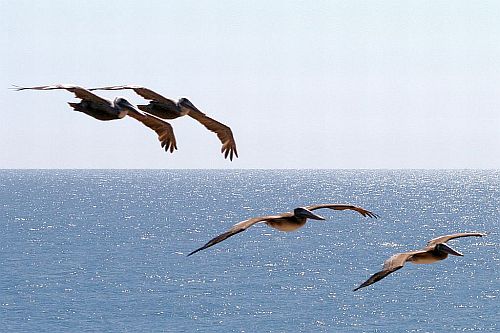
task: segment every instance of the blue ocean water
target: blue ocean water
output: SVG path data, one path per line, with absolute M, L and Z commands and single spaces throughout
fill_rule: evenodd
M 493 332 L 499 330 L 500 253 L 499 249 L 500 171 L 468 170 L 433 171 L 415 170 L 398 171 L 382 170 L 0 170 L 0 266 L 0 323 L 4 332 L 399 332 Z M 186 258 L 188 253 L 236 223 L 250 217 L 285 212 L 297 207 L 317 203 L 347 203 L 361 206 L 381 215 L 380 219 L 369 219 L 350 211 L 317 210 L 328 221 L 311 221 L 296 232 L 284 233 L 260 224 L 211 248 Z M 383 266 L 382 262 L 394 253 L 421 248 L 430 239 L 440 235 L 463 231 L 488 232 L 484 238 L 469 237 L 450 241 L 450 245 L 464 254 L 432 265 L 408 265 L 381 281 L 356 292 L 351 291 Z

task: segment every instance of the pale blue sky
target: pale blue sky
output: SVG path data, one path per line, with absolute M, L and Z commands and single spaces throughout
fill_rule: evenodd
M 500 1 L 106 1 L 0 1 L 0 97 L 3 112 L 0 124 L 0 168 L 500 168 Z M 124 84 L 144 85 L 170 98 L 186 96 L 203 111 L 232 127 L 241 157 L 232 162 L 223 159 L 217 137 L 188 117 L 172 120 L 180 149 L 171 155 L 162 151 L 154 133 L 131 119 L 103 123 L 71 110 L 65 103 L 74 99 L 67 91 L 10 91 L 10 84 L 29 86 L 71 82 L 85 87 Z M 132 92 L 100 92 L 105 97 L 124 96 L 136 105 L 144 101 Z

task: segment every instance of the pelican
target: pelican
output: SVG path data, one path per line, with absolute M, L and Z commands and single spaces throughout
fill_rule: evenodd
M 366 217 L 375 218 L 379 216 L 362 208 L 350 205 L 340 204 L 321 204 L 295 208 L 292 212 L 283 213 L 279 215 L 264 216 L 251 218 L 233 225 L 228 231 L 212 239 L 201 247 L 188 254 L 190 256 L 198 252 L 214 245 L 236 234 L 244 231 L 250 227 L 258 223 L 264 223 L 269 226 L 280 231 L 288 232 L 297 230 L 306 224 L 307 219 L 321 220 L 325 220 L 325 218 L 312 212 L 314 210 L 324 208 L 328 208 L 334 210 L 352 210 L 357 212 Z
M 75 85 L 53 85 L 51 86 L 24 87 L 14 86 L 16 91 L 25 90 L 48 90 L 63 89 L 74 93 L 76 98 L 81 99 L 79 103 L 67 102 L 74 110 L 84 113 L 94 118 L 102 121 L 106 121 L 124 118 L 127 115 L 137 120 L 153 130 L 158 134 L 158 138 L 165 150 L 172 152 L 177 149 L 176 142 L 172 127 L 169 123 L 163 121 L 155 117 L 141 112 L 125 99 L 121 97 L 117 97 L 112 101 L 99 97 L 86 89 Z
M 174 119 L 182 116 L 187 115 L 196 120 L 209 130 L 216 133 L 222 144 L 221 151 L 226 159 L 229 155 L 231 162 L 234 156 L 238 157 L 235 141 L 231 129 L 227 126 L 207 116 L 199 110 L 186 98 L 181 98 L 176 102 L 157 93 L 147 88 L 133 85 L 122 85 L 120 86 L 112 86 L 88 89 L 91 90 L 122 90 L 127 89 L 132 90 L 137 94 L 150 101 L 148 105 L 138 105 L 138 109 L 163 119 Z
M 352 291 L 356 291 L 362 288 L 370 285 L 380 280 L 403 267 L 406 262 L 411 262 L 415 264 L 430 264 L 447 258 L 449 254 L 457 256 L 463 256 L 463 254 L 455 250 L 445 243 L 449 241 L 449 240 L 462 237 L 468 237 L 472 236 L 481 237 L 487 235 L 482 233 L 458 233 L 454 234 L 441 236 L 430 240 L 424 249 L 402 253 L 395 254 L 384 262 L 384 265 L 382 270 L 376 273 L 358 287 Z

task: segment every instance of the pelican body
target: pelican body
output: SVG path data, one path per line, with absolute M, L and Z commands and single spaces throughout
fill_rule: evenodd
M 402 268 L 406 262 L 410 262 L 414 264 L 429 264 L 446 259 L 450 254 L 456 256 L 463 256 L 463 254 L 455 250 L 445 243 L 448 241 L 456 238 L 473 236 L 480 237 L 485 236 L 485 234 L 479 233 L 455 233 L 457 234 L 446 235 L 435 238 L 429 241 L 424 249 L 402 253 L 395 254 L 384 262 L 384 265 L 382 270 L 374 274 L 367 280 L 354 290 L 355 291 L 372 284 L 382 279 L 388 275 Z
M 464 255 L 456 251 L 445 243 L 440 244 L 436 244 L 433 248 L 421 253 L 415 253 L 405 261 L 415 264 L 428 264 L 443 260 L 447 258 L 449 254 L 457 256 L 462 256 Z
M 101 121 L 105 121 L 121 119 L 128 115 L 153 130 L 158 134 L 158 138 L 165 150 L 172 152 L 177 149 L 176 142 L 172 127 L 167 123 L 151 115 L 144 114 L 138 110 L 130 103 L 125 99 L 121 97 L 117 97 L 112 101 L 99 97 L 86 89 L 75 85 L 54 85 L 50 86 L 26 87 L 19 87 L 15 86 L 17 90 L 48 90 L 63 89 L 75 94 L 75 97 L 81 100 L 79 103 L 67 103 L 76 111 L 81 112 Z
M 122 98 L 115 98 L 115 100 L 107 105 L 103 104 L 99 104 L 88 100 L 83 100 L 78 103 L 74 103 L 68 102 L 69 105 L 75 110 L 86 114 L 96 119 L 103 121 L 121 119 L 125 117 L 132 106 L 128 101 Z
M 190 256 L 198 252 L 214 245 L 236 234 L 241 232 L 258 223 L 264 223 L 269 226 L 280 231 L 289 232 L 294 231 L 305 225 L 308 219 L 321 220 L 325 220 L 325 218 L 312 212 L 314 210 L 324 208 L 328 208 L 334 210 L 352 210 L 357 212 L 364 216 L 377 218 L 377 215 L 360 207 L 350 205 L 338 204 L 322 204 L 296 208 L 291 212 L 289 212 L 278 215 L 263 216 L 251 218 L 236 224 L 226 232 L 212 239 L 204 245 L 188 254 Z
M 300 208 L 295 208 L 293 212 L 285 213 L 275 218 L 271 218 L 263 223 L 269 226 L 280 231 L 289 232 L 294 231 L 300 228 L 305 225 L 308 219 L 321 220 L 325 220 L 325 218 L 319 215 L 314 214 L 309 210 L 305 208 L 299 207 Z
M 184 116 L 188 114 L 189 110 L 185 105 L 186 103 L 193 104 L 186 98 L 182 98 L 176 103 L 170 100 L 161 102 L 156 100 L 152 100 L 149 104 L 145 105 L 137 105 L 138 108 L 143 111 L 156 116 L 163 119 L 175 119 Z
M 151 101 L 146 105 L 138 105 L 138 108 L 142 111 L 163 119 L 173 119 L 187 115 L 197 121 L 209 130 L 215 133 L 222 144 L 221 152 L 223 153 L 225 158 L 229 157 L 231 161 L 234 156 L 238 157 L 236 146 L 232 131 L 229 127 L 209 117 L 202 112 L 186 98 L 181 98 L 176 102 L 157 93 L 147 88 L 133 85 L 123 85 L 119 86 L 112 86 L 89 89 L 92 90 L 123 90 L 128 89 L 133 91 L 145 99 Z

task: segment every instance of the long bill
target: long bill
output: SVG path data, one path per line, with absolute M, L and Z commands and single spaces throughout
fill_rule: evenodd
M 455 250 L 446 244 L 445 243 L 441 243 L 443 244 L 440 244 L 440 248 L 439 249 L 444 252 L 452 255 L 459 256 L 463 256 L 463 254 Z
M 300 217 L 303 217 L 316 220 L 326 220 L 325 218 L 319 215 L 315 214 L 311 211 L 305 208 L 299 208 L 301 209 L 297 212 Z

